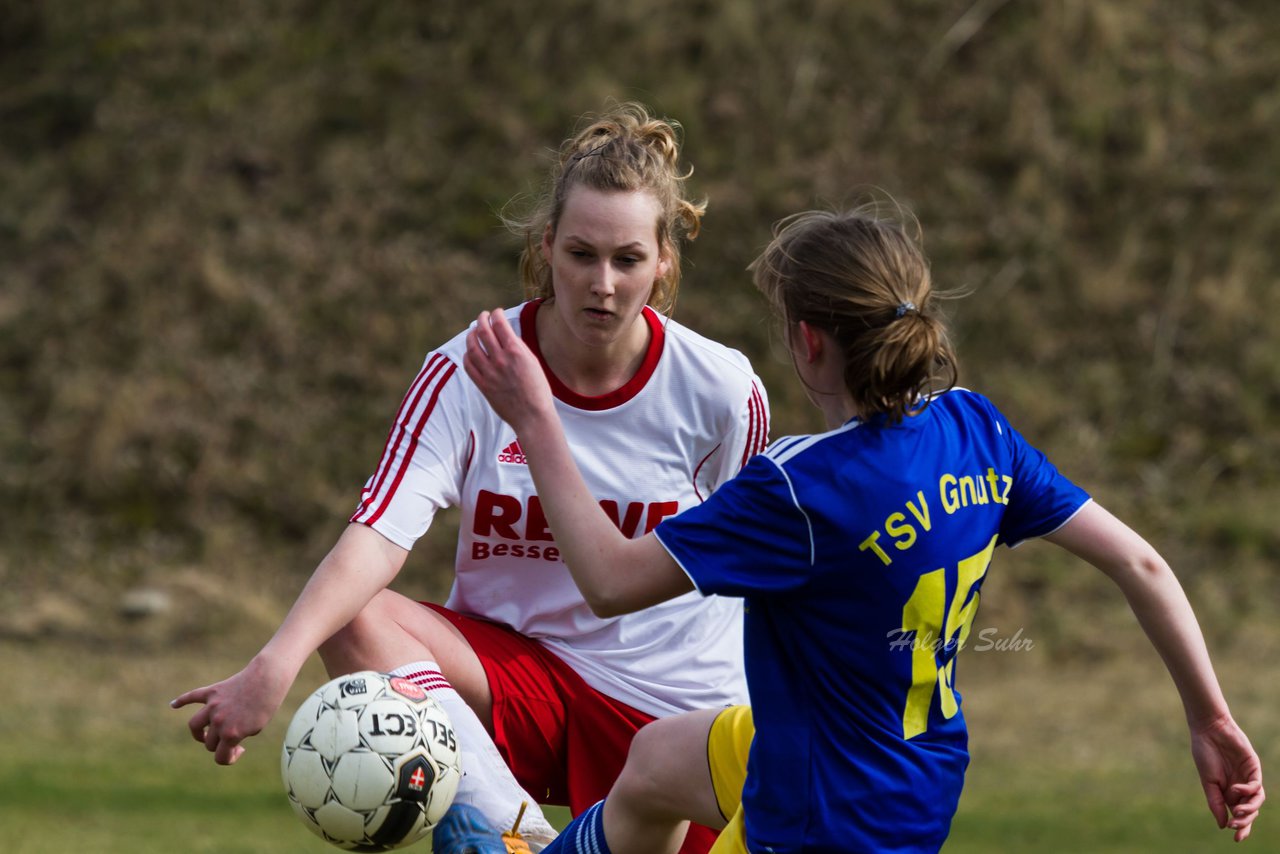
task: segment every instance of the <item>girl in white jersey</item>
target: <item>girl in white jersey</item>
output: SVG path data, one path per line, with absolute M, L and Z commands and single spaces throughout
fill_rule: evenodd
M 739 601 L 689 595 L 636 614 L 606 619 L 595 617 L 565 570 L 514 431 L 494 412 L 460 367 L 465 350 L 464 332 L 430 354 L 408 390 L 348 528 L 315 572 L 279 630 L 241 673 L 178 697 L 173 704 L 204 703 L 188 726 L 220 764 L 231 764 L 276 711 L 306 658 L 318 648 L 331 675 L 371 668 L 412 678 L 443 702 L 459 732 L 465 774 L 455 807 L 434 836 L 437 853 L 505 851 L 494 829 L 512 827 L 524 801 L 566 804 L 578 812 L 604 795 L 622 767 L 633 733 L 657 717 L 746 701 Z M 667 319 L 680 280 L 680 242 L 696 235 L 705 205 L 685 198 L 676 126 L 629 103 L 593 121 L 565 143 L 545 201 L 526 224 L 521 273 L 532 299 L 509 312 L 551 387 L 577 461 L 597 501 L 625 536 L 644 536 L 663 519 L 699 503 L 766 444 L 768 421 L 764 392 L 746 358 Z M 386 589 L 439 508 L 453 504 L 462 510 L 453 588 L 445 605 L 423 604 Z M 535 807 L 522 818 L 521 830 L 535 848 L 554 835 Z M 705 852 L 715 836 L 703 828 L 690 835 L 685 852 Z M 512 851 L 525 843 L 507 838 Z
M 1193 758 L 1211 813 L 1240 840 L 1246 838 L 1265 798 L 1260 760 L 1228 709 L 1191 607 L 1170 567 L 1152 547 L 1068 480 L 981 395 L 954 387 L 956 361 L 936 312 L 927 261 L 905 229 L 871 211 L 801 214 L 788 220 L 755 266 L 756 281 L 780 314 L 798 377 L 830 428 L 820 435 L 781 438 L 706 502 L 660 524 L 652 535 L 625 541 L 610 530 L 582 484 L 536 364 L 500 312 L 482 314 L 469 340 L 464 368 L 525 441 L 547 516 L 575 579 L 598 614 L 624 614 L 690 592 L 746 597 L 746 665 L 753 707 L 688 713 L 654 722 L 635 739 L 628 764 L 607 800 L 577 816 L 545 854 L 666 854 L 677 849 L 686 817 L 726 828 L 712 853 L 831 854 L 844 851 L 937 854 L 947 837 L 968 762 L 966 728 L 955 684 L 955 658 L 972 626 L 983 579 L 996 546 L 1042 537 L 1093 564 L 1116 583 L 1169 670 L 1183 702 Z

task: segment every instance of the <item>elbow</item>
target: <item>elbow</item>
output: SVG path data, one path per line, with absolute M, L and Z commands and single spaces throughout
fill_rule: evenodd
M 1137 563 L 1136 572 L 1144 578 L 1153 579 L 1158 579 L 1173 575 L 1173 570 L 1160 554 L 1152 550 L 1140 558 Z
M 648 604 L 637 600 L 635 596 L 624 589 L 619 589 L 618 579 L 614 579 L 610 584 L 591 586 L 579 586 L 584 600 L 594 616 L 601 619 L 614 618 L 640 610 Z
M 1140 578 L 1151 580 L 1156 580 L 1173 575 L 1172 569 L 1162 556 L 1151 546 L 1142 550 L 1131 559 L 1130 572 Z
M 1109 568 L 1108 574 L 1122 589 L 1141 588 L 1158 585 L 1173 580 L 1176 584 L 1176 579 L 1170 565 L 1154 550 L 1144 550 Z
M 605 619 L 620 616 L 639 609 L 629 605 L 622 587 L 623 579 L 615 572 L 601 572 L 601 567 L 618 566 L 618 561 L 598 554 L 576 562 L 566 559 L 565 564 L 583 600 L 595 617 Z
M 621 616 L 636 609 L 626 607 L 614 597 L 610 597 L 599 591 L 588 593 L 584 592 L 584 598 L 593 615 L 598 618 L 605 619 Z

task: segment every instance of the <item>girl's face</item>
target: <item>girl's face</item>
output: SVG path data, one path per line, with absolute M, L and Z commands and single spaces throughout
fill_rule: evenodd
M 542 242 L 542 253 L 551 270 L 554 298 L 550 305 L 564 330 L 585 345 L 607 347 L 645 332 L 640 316 L 656 280 L 666 275 L 671 262 L 658 242 L 657 226 L 660 209 L 656 198 L 647 191 L 601 191 L 578 185 L 569 191 L 556 230 L 547 229 Z M 641 349 L 647 338 L 639 335 Z

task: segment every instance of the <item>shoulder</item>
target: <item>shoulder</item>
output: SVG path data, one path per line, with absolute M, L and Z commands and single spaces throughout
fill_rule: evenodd
M 928 402 L 930 406 L 939 406 L 955 410 L 996 411 L 991 401 L 983 395 L 975 391 L 958 386 L 932 395 Z
M 753 381 L 755 375 L 749 359 L 739 351 L 707 337 L 672 319 L 655 313 L 664 331 L 666 347 L 671 356 L 682 361 L 699 363 L 706 369 L 739 378 L 748 383 Z
M 1012 431 L 1009 421 L 990 399 L 979 393 L 965 388 L 957 387 L 936 395 L 930 401 L 925 413 L 936 408 L 936 412 L 966 429 L 975 429 L 990 431 L 1001 437 L 1008 437 Z
M 664 393 L 683 400 L 684 404 L 703 412 L 723 411 L 731 413 L 751 412 L 754 419 L 768 419 L 768 398 L 762 382 L 758 379 L 748 358 L 739 351 L 704 336 L 673 320 L 657 315 L 664 331 L 664 343 L 660 366 L 660 385 Z

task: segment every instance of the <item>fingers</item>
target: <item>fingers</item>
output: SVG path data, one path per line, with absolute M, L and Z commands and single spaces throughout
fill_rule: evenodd
M 188 728 L 193 739 L 202 743 L 206 743 L 206 734 L 210 719 L 211 709 L 209 705 L 205 705 L 192 715 L 187 724 Z M 170 702 L 171 708 L 177 709 L 193 703 L 207 704 L 212 694 L 212 686 L 207 686 L 184 693 Z
M 518 348 L 522 342 L 500 308 L 480 313 L 474 326 L 466 337 L 466 349 L 463 360 L 464 368 L 473 381 L 482 388 L 487 388 L 491 379 L 507 372 L 512 364 L 510 357 L 514 355 L 513 348 Z
M 232 765 L 244 754 L 245 749 L 241 744 L 244 738 L 225 734 L 215 725 L 208 725 L 196 739 L 202 741 L 207 751 L 214 754 L 214 761 L 220 765 Z
M 192 703 L 205 703 L 211 691 L 212 686 L 206 686 L 194 689 L 180 695 L 170 702 L 170 707 L 176 709 Z
M 214 686 L 207 686 L 186 692 L 170 702 L 171 708 L 177 709 L 193 703 L 206 704 L 194 713 L 187 723 L 192 739 L 203 744 L 208 751 L 215 754 L 215 762 L 222 765 L 232 765 L 244 754 L 244 749 L 240 744 L 242 738 L 222 734 L 219 727 L 212 720 L 213 707 L 208 704 L 214 693 Z
M 219 743 L 215 752 L 215 762 L 220 765 L 224 765 L 228 766 L 233 764 L 245 753 L 245 748 L 241 746 L 239 739 L 222 739 Z
M 1237 819 L 1247 818 L 1257 814 L 1261 806 L 1261 802 L 1256 800 L 1252 800 L 1242 802 L 1231 807 L 1230 810 L 1232 818 Z
M 1243 814 L 1254 814 L 1258 811 L 1265 800 L 1265 792 L 1261 778 L 1255 778 L 1243 783 L 1235 783 L 1228 787 L 1225 793 L 1225 800 L 1233 816 L 1238 817 Z M 1260 768 L 1255 773 L 1260 774 Z
M 492 326 L 492 312 L 485 311 L 480 313 L 477 319 L 473 334 L 485 356 L 494 357 L 499 351 L 498 341 Z
M 189 725 L 196 740 L 203 743 L 207 751 L 214 754 L 215 762 L 220 765 L 230 765 L 235 763 L 246 750 L 241 744 L 245 738 L 255 733 L 238 733 L 225 725 L 227 723 L 209 719 L 204 713 L 208 707 L 192 719 Z M 197 721 L 203 715 L 205 720 Z
M 189 720 L 187 725 L 193 739 L 199 742 L 207 744 L 207 733 L 209 729 L 210 717 L 211 710 L 207 705 L 194 714 Z
M 1227 789 L 1226 800 L 1230 808 L 1231 818 L 1228 826 L 1235 830 L 1234 836 L 1235 842 L 1242 842 L 1250 836 L 1253 822 L 1257 817 L 1261 806 L 1265 799 L 1265 791 L 1259 778 L 1246 783 L 1234 784 Z
M 479 314 L 474 325 L 466 337 L 467 355 L 472 356 L 479 365 L 485 365 L 488 361 L 497 351 L 497 345 L 490 321 L 490 312 L 485 311 Z
M 1235 830 L 1233 837 L 1236 842 L 1241 842 L 1248 838 L 1251 833 L 1253 820 L 1257 817 L 1256 813 L 1233 819 L 1230 826 Z
M 468 337 L 468 342 L 474 340 L 486 356 L 494 357 L 518 344 L 520 340 L 500 307 L 493 310 L 481 312 L 471 333 Z
M 474 330 L 468 334 L 466 341 L 466 347 L 463 359 L 463 367 L 467 374 L 476 385 L 483 390 L 489 388 L 489 378 L 493 369 L 490 362 L 490 356 L 481 345 L 478 332 Z
M 1225 795 L 1226 803 L 1234 812 L 1238 809 L 1253 806 L 1259 806 L 1266 797 L 1260 780 L 1255 780 L 1247 783 L 1235 784 L 1229 787 Z
M 1265 793 L 1259 780 L 1246 784 L 1237 784 L 1228 791 L 1227 801 L 1233 820 L 1233 826 L 1239 826 L 1234 822 L 1243 821 L 1251 822 L 1256 816 L 1265 800 Z
M 514 345 L 519 339 L 501 308 L 496 308 L 490 314 L 490 323 L 496 339 L 502 347 L 506 348 Z
M 1230 816 L 1222 789 L 1216 783 L 1210 784 L 1206 783 L 1203 787 L 1209 809 L 1220 829 L 1226 827 Z

